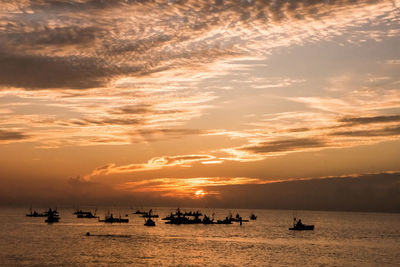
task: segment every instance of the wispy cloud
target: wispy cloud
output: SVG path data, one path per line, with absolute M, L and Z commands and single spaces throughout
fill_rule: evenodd
M 190 167 L 193 163 L 207 162 L 214 159 L 216 157 L 209 155 L 180 155 L 178 156 L 168 156 L 156 157 L 151 159 L 146 163 L 140 164 L 134 164 L 122 165 L 118 166 L 115 164 L 108 164 L 104 166 L 97 168 L 89 174 L 84 177 L 86 180 L 90 180 L 93 176 L 116 174 L 132 173 L 136 172 L 156 170 L 168 167 Z
M 16 130 L 6 130 L 0 129 L 0 143 L 7 143 L 16 141 L 20 141 L 29 140 L 30 138 L 31 137 L 27 134 L 23 132 Z

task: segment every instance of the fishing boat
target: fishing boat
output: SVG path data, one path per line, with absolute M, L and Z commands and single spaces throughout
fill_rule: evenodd
M 99 216 L 96 216 L 96 211 L 93 213 L 90 211 L 77 210 L 72 214 L 74 214 L 78 217 L 76 218 L 99 218 Z
M 87 212 L 83 212 L 79 214 L 77 214 L 77 218 L 98 218 L 100 217 L 95 215 L 97 214 L 95 212 L 94 214 L 89 211 Z
M 57 210 L 52 210 L 50 207 L 49 210 L 45 212 L 45 213 L 47 217 L 48 218 L 44 221 L 47 223 L 52 223 L 59 222 L 60 219 L 59 214 Z
M 155 214 L 152 213 L 152 209 L 149 210 L 149 211 L 144 214 L 142 214 L 142 217 L 145 218 L 145 222 L 144 225 L 147 226 L 155 226 L 155 224 L 154 220 L 151 219 L 154 218 L 158 218 L 159 216 Z
M 302 223 L 301 220 L 302 219 L 296 220 L 296 218 L 294 218 L 293 227 L 290 227 L 289 230 L 300 230 L 298 231 L 307 230 L 314 230 L 314 225 L 307 225 Z
M 198 224 L 202 223 L 202 221 L 199 217 L 202 215 L 199 211 L 193 212 L 186 212 L 182 213 L 179 208 L 178 208 L 175 214 L 172 213 L 168 216 L 164 218 L 163 219 L 163 220 L 167 220 L 166 224 Z
M 31 207 L 30 209 L 30 213 L 27 213 L 26 216 L 29 217 L 45 217 L 48 216 L 44 213 L 39 213 L 35 210 L 33 211 Z
M 60 220 L 59 216 L 50 216 L 44 221 L 47 223 L 52 223 L 59 222 L 59 218 Z
M 105 219 L 103 220 L 99 218 L 98 220 L 99 222 L 112 223 L 128 223 L 129 221 L 129 219 L 125 219 L 120 217 L 122 216 L 117 217 L 113 217 L 113 214 L 108 212 L 105 216 Z
M 232 224 L 232 222 L 230 218 L 228 217 L 227 217 L 223 220 L 217 220 L 217 224 Z
M 202 224 L 214 224 L 215 222 L 214 223 L 214 218 L 211 218 L 209 217 L 205 214 L 202 220 Z
M 240 223 L 244 222 L 248 222 L 249 220 L 244 219 L 237 213 L 235 217 L 232 217 L 232 214 L 229 215 L 228 219 L 232 221 L 233 222 L 240 222 Z
M 144 224 L 146 226 L 155 226 L 155 223 L 151 218 L 147 218 L 147 219 Z

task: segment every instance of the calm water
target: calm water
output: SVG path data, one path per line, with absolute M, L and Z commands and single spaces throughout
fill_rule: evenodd
M 353 266 L 400 266 L 400 214 L 297 211 L 297 216 L 302 218 L 304 223 L 316 224 L 315 231 L 294 232 L 287 230 L 292 221 L 292 212 L 281 210 L 242 210 L 202 209 L 207 214 L 215 213 L 216 218 L 224 218 L 230 211 L 235 215 L 237 211 L 245 218 L 253 211 L 258 215 L 257 220 L 241 225 L 236 223 L 231 225 L 167 225 L 161 220 L 156 221 L 156 227 L 145 227 L 143 218 L 133 214 L 131 209 L 110 209 L 116 214 L 129 214 L 129 224 L 110 224 L 100 223 L 95 219 L 77 219 L 72 215 L 73 209 L 59 209 L 61 221 L 50 226 L 43 222 L 45 218 L 35 218 L 25 217 L 26 209 L 0 209 L 0 265 L 5 266 L 43 266 L 47 265 L 62 266 L 134 265 L 191 266 L 205 265 L 214 266 Z M 174 209 L 158 208 L 154 211 L 162 217 L 168 214 Z M 87 231 L 96 236 L 85 236 Z M 104 217 L 104 210 L 97 213 Z

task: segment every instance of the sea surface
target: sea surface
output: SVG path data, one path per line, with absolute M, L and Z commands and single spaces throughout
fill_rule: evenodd
M 49 224 L 44 222 L 45 218 L 26 217 L 27 210 L 18 208 L 0 208 L 0 266 L 7 266 L 149 266 L 336 266 L 400 266 L 400 214 L 342 212 L 296 211 L 295 215 L 305 223 L 315 225 L 315 231 L 288 231 L 293 219 L 293 212 L 286 210 L 267 210 L 201 209 L 202 212 L 220 219 L 225 218 L 230 212 L 234 215 L 239 212 L 246 220 L 252 211 L 258 216 L 257 220 L 241 224 L 223 225 L 169 225 L 157 218 L 155 227 L 144 227 L 144 219 L 137 215 L 132 214 L 136 209 L 115 207 L 109 209 L 116 216 L 128 214 L 129 224 L 108 224 L 99 222 L 95 219 L 77 219 L 73 213 L 73 208 L 58 208 L 61 219 L 59 223 Z M 153 211 L 163 217 L 174 211 L 174 208 L 153 208 Z M 98 209 L 97 214 L 104 218 L 105 209 Z M 181 209 L 188 211 L 197 209 Z M 85 236 L 88 231 L 91 235 Z

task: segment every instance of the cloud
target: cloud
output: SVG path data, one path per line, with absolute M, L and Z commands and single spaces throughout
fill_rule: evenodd
M 255 153 L 265 154 L 277 152 L 290 152 L 307 149 L 324 147 L 326 143 L 316 138 L 293 138 L 295 139 L 290 139 L 273 141 L 269 141 L 260 143 L 256 145 L 244 146 L 241 150 L 249 151 Z
M 395 136 L 400 135 L 400 126 L 396 126 L 398 127 L 386 127 L 379 129 L 373 129 L 359 130 L 341 131 L 335 132 L 330 135 L 336 136 L 340 136 L 361 137 L 376 137 Z
M 395 122 L 399 122 L 400 120 L 400 115 L 392 115 L 388 116 L 383 116 L 363 117 L 348 117 L 340 119 L 339 122 L 343 122 L 349 124 L 365 124 L 380 123 Z
M 396 3 L 390 0 L 382 1 L 341 0 L 337 1 L 236 1 L 232 0 L 220 1 L 114 1 L 31 1 L 19 0 L 5 5 L 0 11 L 1 46 L 0 63 L 0 85 L 28 89 L 57 89 L 61 88 L 82 89 L 105 87 L 123 77 L 135 77 L 139 79 L 153 74 L 170 73 L 178 70 L 205 69 L 212 63 L 225 59 L 233 59 L 239 56 L 266 54 L 272 48 L 339 35 L 348 28 L 365 23 L 369 19 L 379 16 L 381 20 L 390 19 Z
M 112 73 L 117 74 L 114 70 L 99 65 L 96 58 L 90 57 L 81 57 L 77 63 L 73 57 L 55 57 L 51 56 L 21 55 L 5 54 L 0 52 L 0 86 L 13 87 L 19 87 L 29 89 L 69 88 L 76 89 L 87 89 L 104 85 L 108 78 L 105 74 L 112 75 Z
M 156 129 L 142 129 L 135 131 L 131 132 L 131 138 L 132 142 L 140 142 L 144 141 L 149 142 L 172 139 L 181 138 L 185 136 L 192 135 L 198 135 L 207 134 L 207 131 L 196 129 L 183 129 L 175 128 L 171 129 L 163 128 L 159 129 L 155 128 Z
M 86 146 L 91 145 L 99 145 L 103 139 L 105 144 L 119 144 L 142 143 L 179 138 L 185 136 L 202 134 L 204 130 L 181 127 L 187 120 L 203 115 L 203 110 L 211 106 L 204 104 L 216 98 L 213 93 L 188 90 L 188 85 L 183 81 L 172 90 L 167 86 L 171 85 L 156 81 L 149 83 L 146 88 L 151 87 L 152 90 L 144 90 L 133 88 L 120 89 L 116 88 L 94 89 L 79 92 L 46 90 L 34 91 L 9 90 L 0 92 L 0 101 L 6 112 L 0 112 L 0 127 L 7 128 L 11 127 L 20 129 L 35 136 L 38 146 L 45 147 L 56 147 L 68 145 Z
M 0 129 L 0 142 L 3 143 L 7 143 L 11 141 L 19 141 L 26 140 L 30 138 L 30 135 L 27 135 L 26 133 L 19 131 L 4 130 Z
M 195 155 L 164 156 L 151 158 L 147 163 L 143 163 L 123 165 L 118 166 L 112 163 L 105 165 L 95 169 L 89 174 L 85 176 L 85 180 L 89 180 L 93 178 L 92 177 L 101 175 L 120 174 L 133 173 L 135 172 L 148 171 L 161 169 L 167 167 L 190 167 L 193 163 L 207 162 L 214 159 L 215 157 L 208 155 L 198 155 L 194 154 Z

